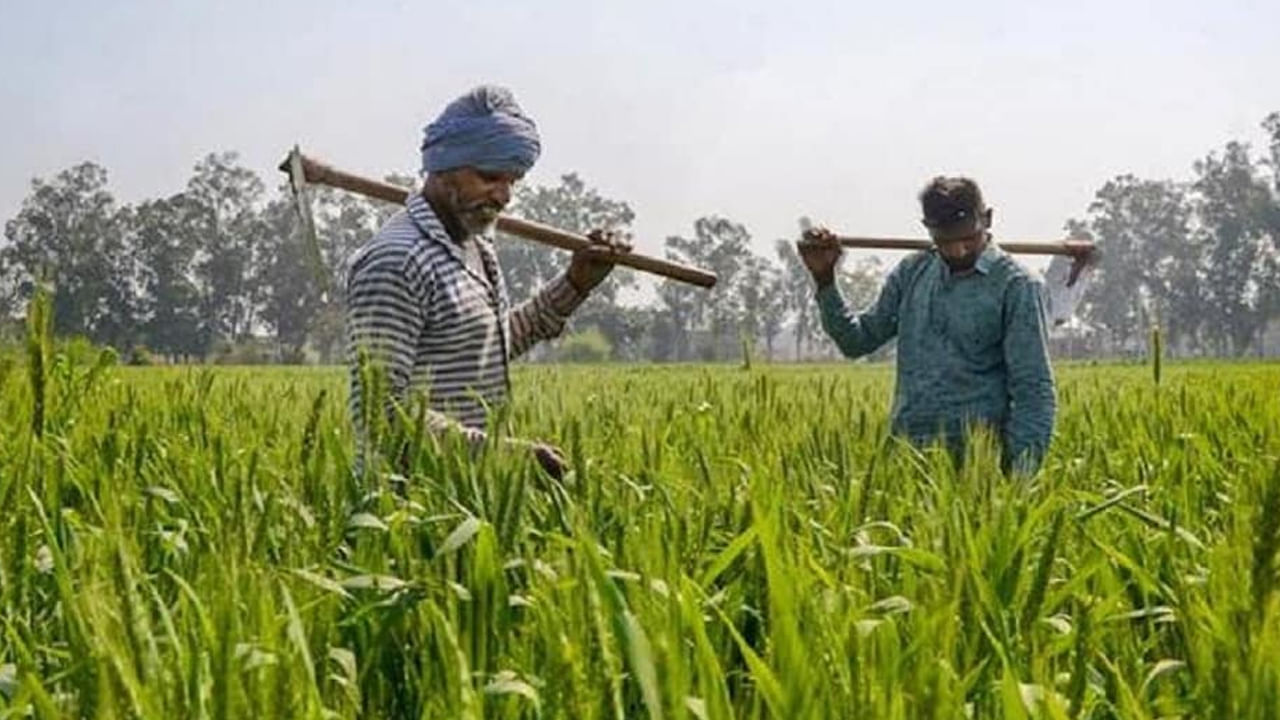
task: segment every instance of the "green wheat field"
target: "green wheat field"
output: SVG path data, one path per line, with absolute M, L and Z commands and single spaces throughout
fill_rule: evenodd
M 471 464 L 458 446 L 416 433 L 413 420 L 380 429 L 378 444 L 404 460 L 355 475 L 342 368 L 117 368 L 110 354 L 76 364 L 38 338 L 0 362 L 0 718 L 1225 718 L 1268 718 L 1280 715 L 1280 365 L 1059 366 L 1057 439 L 1042 473 L 1030 479 L 1004 479 L 989 445 L 958 471 L 940 451 L 913 451 L 886 437 L 893 368 L 861 365 L 810 367 L 522 367 L 514 376 L 516 399 L 506 422 L 517 435 L 555 441 L 572 461 L 568 477 L 553 482 L 524 457 L 494 449 Z

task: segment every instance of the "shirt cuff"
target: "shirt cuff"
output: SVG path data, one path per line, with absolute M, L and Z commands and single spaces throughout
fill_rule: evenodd
M 832 282 L 827 285 L 818 289 L 815 294 L 820 308 L 828 310 L 839 309 L 844 303 L 836 282 Z
M 580 293 L 569 280 L 567 272 L 558 276 L 547 285 L 542 295 L 547 307 L 554 313 L 562 318 L 567 318 L 587 297 L 589 293 Z

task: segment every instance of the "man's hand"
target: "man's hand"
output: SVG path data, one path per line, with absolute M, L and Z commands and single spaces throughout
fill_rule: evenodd
M 562 479 L 568 463 L 563 456 L 560 450 L 554 446 L 546 443 L 513 438 L 506 439 L 507 445 L 532 454 L 542 469 L 555 479 Z
M 551 476 L 557 480 L 562 479 L 568 463 L 558 448 L 549 444 L 534 441 L 532 448 L 535 458 L 543 469 Z
M 802 260 L 820 289 L 834 282 L 835 268 L 842 254 L 842 249 L 835 234 L 823 227 L 817 227 L 805 231 L 802 240 L 798 241 L 796 246 Z
M 568 272 L 568 280 L 581 295 L 588 293 L 607 277 L 613 268 L 618 254 L 630 252 L 632 248 L 631 239 L 616 231 L 606 231 L 597 228 L 586 235 L 595 245 L 574 253 Z

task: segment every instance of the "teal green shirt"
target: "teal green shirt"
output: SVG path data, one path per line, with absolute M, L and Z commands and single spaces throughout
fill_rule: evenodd
M 892 430 L 920 443 L 941 439 L 952 447 L 963 440 L 966 426 L 977 422 L 993 428 L 1002 440 L 1005 467 L 1028 473 L 1037 470 L 1050 443 L 1055 415 L 1055 393 L 1047 340 L 1048 325 L 1040 283 L 992 242 L 979 257 L 973 273 L 955 277 L 934 250 L 917 253 L 905 258 L 890 274 L 876 302 L 861 313 L 851 309 L 833 283 L 817 292 L 822 325 L 844 355 L 854 359 L 872 352 L 897 336 L 897 376 L 892 413 Z

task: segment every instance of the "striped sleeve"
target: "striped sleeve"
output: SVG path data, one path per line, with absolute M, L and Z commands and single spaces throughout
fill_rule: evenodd
M 520 357 L 539 341 L 552 339 L 560 335 L 569 316 L 587 298 L 569 282 L 567 273 L 563 273 L 550 282 L 533 297 L 509 312 L 509 322 L 511 333 L 511 360 Z
M 351 411 L 359 426 L 362 416 L 362 384 L 358 377 L 361 351 L 367 352 L 370 363 L 385 370 L 388 394 L 384 411 L 390 416 L 396 402 L 405 408 L 408 404 L 418 342 L 426 329 L 426 308 L 431 296 L 431 270 L 414 263 L 414 256 L 395 244 L 387 244 L 373 249 L 350 268 L 347 287 L 348 362 L 352 373 L 351 394 Z M 462 432 L 473 445 L 484 442 L 484 431 L 463 426 L 455 420 L 435 410 L 427 410 L 428 428 L 436 435 L 451 430 Z

